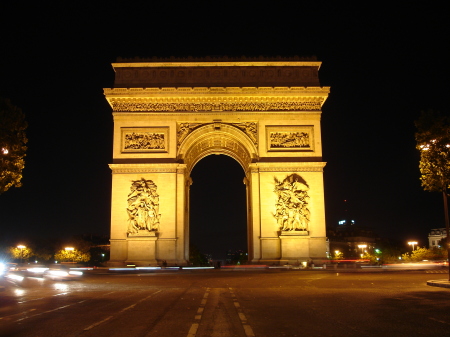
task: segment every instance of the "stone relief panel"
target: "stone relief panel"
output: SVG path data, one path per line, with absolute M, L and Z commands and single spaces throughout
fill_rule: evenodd
M 128 205 L 126 209 L 129 223 L 127 232 L 129 236 L 144 235 L 146 233 L 159 231 L 159 227 L 161 215 L 159 212 L 159 196 L 157 193 L 157 185 L 151 180 L 147 180 L 143 178 L 139 180 L 132 181 L 131 190 L 127 198 Z
M 184 123 L 179 123 L 177 126 L 177 145 L 179 146 L 188 135 L 195 129 L 200 126 L 206 124 L 196 123 L 182 122 Z
M 308 192 L 309 187 L 304 179 L 297 174 L 291 174 L 282 181 L 279 181 L 275 176 L 275 187 L 274 191 L 277 196 L 277 203 L 276 203 L 274 216 L 280 231 L 296 231 L 303 232 L 308 231 L 308 228 L 310 220 L 310 212 L 308 208 L 309 200 Z
M 267 143 L 267 151 L 314 151 L 313 132 L 313 126 L 268 126 L 266 135 Z
M 168 152 L 168 126 L 163 128 L 122 128 L 122 153 L 133 152 L 141 152 L 145 153 L 156 152 Z

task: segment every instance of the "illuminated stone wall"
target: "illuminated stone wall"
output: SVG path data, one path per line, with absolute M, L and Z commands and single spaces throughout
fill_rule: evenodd
M 116 74 L 115 88 L 103 90 L 113 110 L 114 132 L 112 175 L 111 254 L 110 264 L 134 263 L 140 265 L 171 264 L 186 265 L 189 257 L 189 199 L 190 173 L 197 162 L 209 154 L 225 154 L 238 161 L 246 174 L 248 209 L 248 244 L 250 261 L 257 263 L 280 263 L 312 260 L 326 258 L 325 215 L 323 192 L 323 169 L 320 119 L 322 106 L 328 96 L 329 88 L 319 86 L 317 73 L 321 62 L 291 60 L 231 62 L 217 61 L 153 62 L 125 62 L 113 64 Z

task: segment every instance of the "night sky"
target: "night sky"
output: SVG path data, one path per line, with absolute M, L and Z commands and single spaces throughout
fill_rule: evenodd
M 442 196 L 438 193 L 424 192 L 420 186 L 418 165 L 419 153 L 415 148 L 414 121 L 421 111 L 429 108 L 450 113 L 449 53 L 450 19 L 448 11 L 431 4 L 402 7 L 381 7 L 380 3 L 359 2 L 357 6 L 344 6 L 338 1 L 323 2 L 319 5 L 297 1 L 268 6 L 246 7 L 244 1 L 237 6 L 222 2 L 220 6 L 208 8 L 209 2 L 187 2 L 180 6 L 171 3 L 166 6 L 149 1 L 147 5 L 112 4 L 81 7 L 78 3 L 45 8 L 41 3 L 22 8 L 17 5 L 0 4 L 0 96 L 9 98 L 24 111 L 29 125 L 27 135 L 29 139 L 22 187 L 12 189 L 0 196 L 0 242 L 14 242 L 37 236 L 57 238 L 86 233 L 109 236 L 111 173 L 108 166 L 112 161 L 112 112 L 103 95 L 103 88 L 113 86 L 114 73 L 111 66 L 117 57 L 258 56 L 315 56 L 323 63 L 319 73 L 322 86 L 331 86 L 331 93 L 323 107 L 322 120 L 323 159 L 327 164 L 324 172 L 327 225 L 335 225 L 343 216 L 345 199 L 351 217 L 359 224 L 372 227 L 380 236 L 405 242 L 414 238 L 422 246 L 427 244 L 427 234 L 431 228 L 444 227 Z M 224 251 L 228 249 L 246 249 L 243 171 L 235 161 L 221 156 L 210 156 L 201 161 L 193 170 L 191 234 L 193 242 L 205 251 Z

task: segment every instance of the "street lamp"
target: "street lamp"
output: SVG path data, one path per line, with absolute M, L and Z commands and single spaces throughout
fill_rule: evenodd
M 407 245 L 412 245 L 412 251 L 414 251 L 415 244 L 416 245 L 419 243 L 415 241 L 411 241 L 407 243 L 409 244 Z
M 72 253 L 72 263 L 74 263 L 74 256 L 73 251 L 76 249 L 73 247 L 65 247 L 66 252 L 67 251 L 71 251 Z
M 364 253 L 364 249 L 368 247 L 367 246 L 366 244 L 361 244 L 357 246 L 359 247 L 357 248 L 360 248 L 362 252 L 361 254 L 361 258 L 363 257 Z
M 23 245 L 18 245 L 17 248 L 19 248 L 21 252 L 21 263 L 23 263 L 23 249 L 24 249 L 27 247 Z

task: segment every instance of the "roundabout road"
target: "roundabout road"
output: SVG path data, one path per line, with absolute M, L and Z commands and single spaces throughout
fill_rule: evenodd
M 187 270 L 146 272 L 130 274 L 114 273 L 101 270 L 87 273 L 80 279 L 61 282 L 37 277 L 19 278 L 5 278 L 0 282 L 7 288 L 0 293 L 0 336 L 159 336 L 163 337 L 238 336 L 246 337 L 253 336 L 279 337 L 284 336 L 427 336 L 447 334 L 450 328 L 450 289 L 426 286 L 427 281 L 447 277 L 447 271 L 426 271 L 350 272 L 265 269 L 243 270 L 222 270 Z

